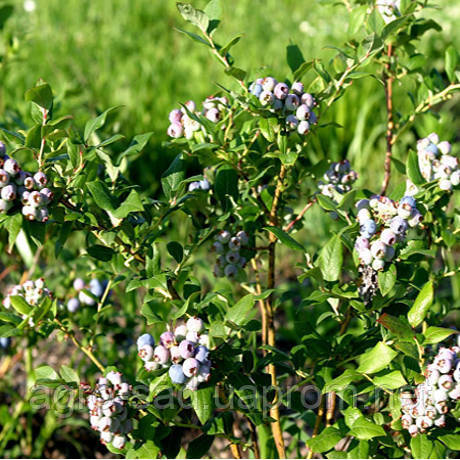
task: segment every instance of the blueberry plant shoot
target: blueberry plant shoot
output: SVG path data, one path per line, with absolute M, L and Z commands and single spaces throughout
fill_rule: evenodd
M 104 456 L 136 458 L 458 458 L 460 445 L 460 327 L 459 218 L 459 141 L 429 130 L 417 129 L 460 91 L 456 48 L 446 48 L 444 61 L 427 62 L 418 49 L 426 33 L 444 33 L 431 16 L 434 5 L 427 1 L 338 1 L 337 14 L 343 15 L 353 36 L 341 46 L 329 48 L 330 59 L 303 59 L 308 43 L 287 44 L 285 73 L 276 75 L 264 68 L 264 49 L 253 72 L 242 70 L 231 53 L 245 44 L 242 34 L 225 41 L 220 30 L 224 18 L 219 0 L 211 0 L 202 11 L 189 3 L 176 3 L 182 23 L 180 39 L 193 40 L 203 53 L 210 52 L 222 70 L 221 81 L 209 81 L 209 96 L 190 94 L 188 100 L 170 100 L 168 132 L 154 134 L 164 139 L 164 152 L 174 159 L 161 176 L 161 193 L 152 197 L 136 184 L 129 166 L 144 155 L 143 168 L 150 168 L 146 152 L 153 133 L 141 133 L 130 139 L 108 129 L 120 107 L 112 107 L 78 127 L 71 115 L 62 112 L 62 98 L 43 79 L 24 93 L 31 109 L 24 119 L 0 120 L 0 208 L 2 305 L 0 309 L 1 380 L 0 451 L 3 457 L 40 457 L 50 433 L 62 433 L 59 442 L 74 445 L 78 456 L 85 443 Z M 344 129 L 335 121 L 335 111 L 345 93 L 356 92 L 364 79 L 373 79 L 383 102 L 384 124 L 375 116 L 375 131 L 385 147 L 382 158 L 367 165 L 376 175 L 365 185 L 362 173 L 344 154 L 339 162 L 317 152 L 322 132 Z M 327 225 L 325 232 L 310 232 L 319 225 Z M 253 8 L 251 15 L 263 15 L 263 9 Z

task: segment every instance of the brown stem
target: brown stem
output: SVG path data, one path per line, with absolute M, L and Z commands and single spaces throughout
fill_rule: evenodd
M 381 191 L 381 195 L 385 195 L 391 178 L 391 162 L 392 156 L 393 134 L 394 125 L 393 116 L 392 86 L 394 77 L 391 72 L 391 58 L 393 55 L 392 43 L 388 43 L 387 53 L 388 61 L 385 65 L 385 69 L 383 78 L 385 87 L 386 108 L 387 114 L 386 146 L 386 151 L 384 167 L 384 179 Z
M 271 375 L 271 383 L 276 392 L 270 412 L 270 416 L 275 420 L 271 425 L 273 435 L 279 458 L 286 458 L 284 442 L 280 423 L 279 404 L 279 396 L 277 388 L 277 382 L 276 367 L 272 363 L 267 366 L 269 374 Z M 272 347 L 276 346 L 273 306 L 273 297 L 271 293 L 264 304 L 266 318 L 267 344 Z M 270 215 L 270 226 L 277 226 L 277 212 L 283 185 L 286 173 L 286 167 L 282 164 L 277 182 L 272 205 Z M 267 289 L 273 289 L 275 285 L 275 258 L 276 236 L 270 232 L 269 239 L 270 243 L 269 248 L 269 261 L 267 285 Z
M 317 201 L 315 197 L 314 199 L 307 203 L 300 213 L 296 216 L 296 218 L 292 220 L 289 224 L 285 226 L 284 230 L 285 232 L 289 232 L 298 221 L 302 219 L 304 215 L 313 205 L 316 201 Z
M 56 318 L 55 320 L 58 325 L 62 331 L 68 335 L 76 347 L 82 351 L 99 369 L 103 373 L 105 373 L 105 368 L 92 352 L 90 349 L 82 345 L 75 336 L 74 332 L 67 329 L 61 321 Z
M 319 406 L 312 435 L 312 438 L 316 437 L 318 433 L 319 429 L 324 413 L 323 401 L 323 397 L 321 394 L 320 399 Z M 307 456 L 307 459 L 312 459 L 313 455 L 313 451 L 314 450 L 310 449 Z
M 262 323 L 262 343 L 265 344 L 267 343 L 267 318 L 266 314 L 265 303 L 263 299 L 260 299 L 258 302 L 261 315 Z M 253 269 L 255 273 L 256 282 L 255 286 L 257 294 L 260 295 L 262 291 L 259 272 L 258 270 L 257 263 L 255 259 L 251 259 L 251 264 Z M 265 355 L 265 349 L 264 352 Z
M 334 392 L 330 392 L 327 399 L 327 403 L 326 422 L 326 427 L 329 427 L 334 417 L 335 410 L 336 404 L 336 393 Z

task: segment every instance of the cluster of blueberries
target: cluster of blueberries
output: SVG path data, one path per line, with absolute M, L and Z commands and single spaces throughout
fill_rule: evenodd
M 322 194 L 330 198 L 336 202 L 340 201 L 341 197 L 346 193 L 351 190 L 353 183 L 358 179 L 358 174 L 353 170 L 351 168 L 349 161 L 345 159 L 342 161 L 332 163 L 324 175 L 321 181 L 318 182 L 318 187 L 321 193 Z
M 45 281 L 42 277 L 34 281 L 30 280 L 23 283 L 24 284 L 15 285 L 9 288 L 6 296 L 3 301 L 3 304 L 8 310 L 11 306 L 11 296 L 20 296 L 24 298 L 28 304 L 32 306 L 36 306 L 40 304 L 45 297 L 51 297 L 52 295 L 50 291 L 46 288 Z
M 361 264 L 367 266 L 371 266 L 373 270 L 383 270 L 386 262 L 392 260 L 395 254 L 395 244 L 404 241 L 408 227 L 414 227 L 420 224 L 422 220 L 422 214 L 417 210 L 415 199 L 411 196 L 405 196 L 398 202 L 394 201 L 387 197 L 375 195 L 369 199 L 363 199 L 357 202 L 356 206 L 358 210 L 357 218 L 360 226 L 360 234 L 355 242 L 355 247 Z
M 428 365 L 425 374 L 426 380 L 417 386 L 414 393 L 410 391 L 403 391 L 400 396 L 402 413 L 401 422 L 404 429 L 408 430 L 411 436 L 426 432 L 432 427 L 444 427 L 446 423 L 446 416 L 460 398 L 460 346 L 456 345 L 449 348 L 445 347 L 440 348 L 432 363 Z
M 48 180 L 47 176 L 42 172 L 38 172 L 34 174 L 21 170 L 20 166 L 16 160 L 6 155 L 6 146 L 0 141 L 0 213 L 8 211 L 16 205 L 22 206 L 22 214 L 30 221 L 46 222 L 49 218 L 49 214 L 47 206 L 53 199 L 53 194 L 50 189 L 46 187 Z
M 201 112 L 198 113 L 195 102 L 191 100 L 185 103 L 186 110 L 185 108 L 175 109 L 170 112 L 169 117 L 170 124 L 167 130 L 167 134 L 173 138 L 180 138 L 185 136 L 186 139 L 192 139 L 195 132 L 201 129 L 203 133 L 206 133 L 204 128 L 200 123 L 189 116 L 187 110 L 192 113 L 203 116 L 211 122 L 216 123 L 223 119 L 224 111 L 228 105 L 228 101 L 226 97 L 208 96 L 202 104 L 203 108 Z
M 451 149 L 451 144 L 446 141 L 440 142 L 437 133 L 432 133 L 425 138 L 421 139 L 417 142 L 417 151 L 419 167 L 422 176 L 429 182 L 434 181 L 438 181 L 438 185 L 441 190 L 448 191 L 460 184 L 460 173 L 458 157 L 450 155 Z
M 261 105 L 268 108 L 275 113 L 278 113 L 284 117 L 287 129 L 291 131 L 297 130 L 300 135 L 304 135 L 309 132 L 310 126 L 317 123 L 317 116 L 312 110 L 317 104 L 314 98 L 311 94 L 304 92 L 304 85 L 300 82 L 295 82 L 289 87 L 285 82 L 278 82 L 272 77 L 267 77 L 263 78 L 259 78 L 252 83 L 249 88 L 250 93 L 259 99 Z
M 92 428 L 100 433 L 100 439 L 103 444 L 111 443 L 114 448 L 119 449 L 123 449 L 127 441 L 127 434 L 131 432 L 133 428 L 132 420 L 128 416 L 128 412 L 127 401 L 130 395 L 132 386 L 122 380 L 122 376 L 121 372 L 109 371 L 106 376 L 99 378 L 94 389 L 86 390 L 89 394 L 87 398 L 86 402 L 90 415 L 90 423 Z
M 24 284 L 15 285 L 9 288 L 6 296 L 3 300 L 4 307 L 8 309 L 11 307 L 11 296 L 22 296 L 28 304 L 32 306 L 38 306 L 46 297 L 51 298 L 52 294 L 46 286 L 44 278 L 40 278 L 34 281 L 30 280 L 23 283 Z M 29 324 L 32 328 L 35 325 L 31 317 L 29 320 Z M 27 317 L 27 315 L 23 315 L 23 319 Z
M 67 303 L 67 309 L 70 313 L 74 313 L 79 309 L 81 305 L 92 306 L 96 304 L 95 298 L 87 294 L 84 290 L 87 290 L 97 298 L 101 299 L 104 293 L 107 286 L 107 281 L 101 281 L 95 278 L 90 280 L 89 285 L 81 278 L 76 278 L 73 283 L 73 287 L 77 293 L 79 297 L 72 297 Z
M 230 279 L 234 279 L 245 266 L 247 262 L 246 258 L 240 255 L 240 250 L 248 246 L 249 240 L 248 235 L 243 231 L 238 231 L 233 237 L 228 230 L 222 230 L 216 237 L 213 246 L 214 251 L 218 254 L 213 272 L 216 277 L 222 277 L 224 276 Z
M 168 368 L 169 376 L 172 383 L 183 385 L 190 390 L 197 390 L 200 383 L 208 381 L 210 377 L 211 367 L 211 362 L 209 358 L 209 336 L 203 333 L 204 327 L 203 321 L 197 317 L 190 317 L 187 322 L 176 327 L 174 332 L 166 331 L 161 334 L 159 345 L 155 346 L 154 338 L 148 332 L 137 339 L 138 355 L 144 362 L 144 367 L 147 371 L 151 371 L 163 368 Z
M 207 191 L 210 189 L 210 185 L 209 181 L 205 178 L 203 180 L 199 181 L 195 181 L 190 183 L 188 189 L 189 192 L 200 191 Z

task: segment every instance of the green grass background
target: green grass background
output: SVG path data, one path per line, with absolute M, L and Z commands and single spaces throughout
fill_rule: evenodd
M 178 14 L 174 0 L 35 0 L 36 9 L 32 12 L 25 11 L 23 1 L 14 1 L 15 11 L 7 23 L 6 30 L 13 39 L 15 55 L 1 67 L 0 122 L 14 121 L 17 114 L 24 115 L 28 107 L 23 103 L 23 93 L 41 77 L 51 84 L 63 113 L 72 113 L 80 125 L 91 115 L 95 115 L 109 106 L 124 105 L 111 129 L 129 136 L 142 132 L 154 131 L 154 136 L 145 154 L 133 166 L 133 177 L 151 192 L 158 190 L 159 172 L 165 169 L 173 154 L 162 147 L 166 134 L 168 112 L 179 103 L 192 98 L 199 101 L 216 90 L 215 82 L 230 86 L 234 83 L 203 47 L 176 31 L 176 27 L 193 30 Z M 327 61 L 336 53 L 326 46 L 340 46 L 351 37 L 348 32 L 348 14 L 344 6 L 334 6 L 331 1 L 265 0 L 227 0 L 222 2 L 224 11 L 222 23 L 216 36 L 219 42 L 224 43 L 240 32 L 245 35 L 233 52 L 237 66 L 247 70 L 251 76 L 272 74 L 281 79 L 289 74 L 286 58 L 286 46 L 293 42 L 300 47 L 306 59 L 317 57 Z M 347 155 L 361 175 L 361 180 L 372 185 L 382 177 L 384 97 L 382 88 L 374 79 L 358 80 L 330 114 L 343 128 L 322 129 L 312 147 L 314 156 L 336 160 Z M 460 19 L 460 10 L 453 1 L 439 0 L 437 8 L 424 12 L 443 25 L 443 33 L 431 31 L 424 36 L 420 51 L 426 55 L 427 69 L 436 66 L 442 73 L 444 52 L 449 44 L 459 45 L 460 30 L 456 25 Z M 456 134 L 453 103 L 448 103 L 440 110 L 442 118 L 426 117 L 416 124 L 420 136 L 436 129 L 449 138 Z M 396 156 L 404 157 L 407 146 L 415 141 L 414 135 L 408 134 L 396 148 Z M 403 88 L 397 90 L 396 109 L 410 103 Z M 207 1 L 195 0 L 194 6 L 203 8 Z

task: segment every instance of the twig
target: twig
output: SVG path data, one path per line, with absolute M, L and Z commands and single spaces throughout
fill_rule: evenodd
M 92 352 L 90 349 L 82 345 L 75 336 L 74 332 L 69 330 L 63 325 L 61 321 L 56 318 L 55 320 L 59 326 L 61 330 L 69 336 L 76 347 L 82 351 L 99 369 L 103 373 L 105 372 L 105 368 Z
M 323 395 L 321 395 L 320 398 L 319 406 L 312 435 L 312 438 L 315 438 L 317 436 L 322 419 L 324 414 L 323 399 Z M 310 449 L 307 456 L 307 459 L 312 459 L 313 457 L 313 451 L 314 450 Z
M 279 404 L 279 395 L 277 389 L 270 412 L 270 416 L 275 420 L 271 425 L 274 438 L 279 458 L 286 458 L 284 442 L 280 423 Z M 275 347 L 276 343 L 275 338 L 275 332 L 273 308 L 273 297 L 271 293 L 264 304 L 266 317 L 267 343 L 270 346 Z M 286 173 L 286 167 L 282 164 L 277 182 L 271 209 L 270 216 L 270 226 L 277 226 L 277 212 L 283 185 Z M 267 289 L 273 289 L 275 285 L 275 258 L 276 236 L 270 232 L 269 239 L 270 243 L 269 252 L 269 261 L 267 285 Z M 272 362 L 268 366 L 268 371 L 271 376 L 271 381 L 272 385 L 276 390 L 277 384 L 276 367 Z
M 391 72 L 391 59 L 393 55 L 393 48 L 391 43 L 388 44 L 387 53 L 388 61 L 385 65 L 385 69 L 383 78 L 385 87 L 385 93 L 387 117 L 386 142 L 386 151 L 384 167 L 384 179 L 381 190 L 381 195 L 385 195 L 387 189 L 390 181 L 391 175 L 392 146 L 393 144 L 393 131 L 394 127 L 393 116 L 392 86 L 394 77 Z
M 300 213 L 287 225 L 285 226 L 284 230 L 285 232 L 289 232 L 299 220 L 301 220 L 306 212 L 310 209 L 317 200 L 314 197 L 314 199 L 307 203 Z

